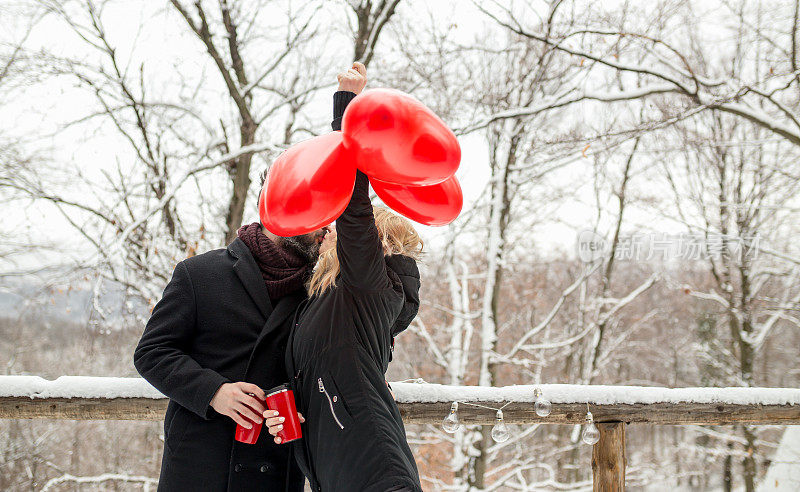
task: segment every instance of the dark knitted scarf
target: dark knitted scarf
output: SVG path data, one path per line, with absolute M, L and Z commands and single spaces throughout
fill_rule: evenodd
M 261 272 L 271 299 L 275 300 L 302 288 L 312 268 L 299 253 L 291 249 L 280 247 L 263 233 L 259 221 L 247 225 L 242 226 L 237 232 L 238 237 L 245 243 L 251 252 Z

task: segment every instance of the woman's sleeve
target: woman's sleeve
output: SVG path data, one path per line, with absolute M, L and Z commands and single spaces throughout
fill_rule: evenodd
M 353 193 L 345 210 L 336 221 L 337 243 L 336 247 L 340 266 L 342 283 L 361 289 L 377 290 L 392 286 L 386 271 L 382 246 L 375 223 L 372 206 L 369 197 L 369 179 L 362 171 L 357 171 Z M 334 104 L 332 130 L 341 130 L 342 118 L 347 105 L 356 97 L 355 93 L 348 91 L 338 91 L 334 93 Z
M 356 171 L 356 179 L 352 196 L 345 210 L 336 221 L 337 242 L 336 247 L 340 265 L 342 282 L 355 288 L 370 290 L 379 290 L 391 287 L 391 283 L 387 273 L 382 245 L 375 222 L 372 205 L 369 198 L 369 183 L 368 178 L 362 171 Z
M 348 91 L 336 91 L 333 97 L 334 101 L 333 108 L 333 119 L 331 126 L 334 131 L 341 131 L 343 113 L 352 99 L 356 97 L 355 93 Z

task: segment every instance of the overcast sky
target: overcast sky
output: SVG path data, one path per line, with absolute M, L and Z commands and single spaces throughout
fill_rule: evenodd
M 96 98 L 85 90 L 76 88 L 74 81 L 63 78 L 30 87 L 13 100 L 4 110 L 9 117 L 1 119 L 2 132 L 31 149 L 36 149 L 52 163 L 77 162 L 84 173 L 98 177 L 114 163 L 131 155 L 125 143 L 105 119 L 100 126 L 92 122 L 63 129 L 66 123 L 85 116 L 88 108 L 96 107 Z M 103 18 L 111 39 L 133 66 L 144 62 L 147 73 L 176 72 L 175 65 L 196 67 L 205 56 L 197 40 L 166 6 L 168 2 L 118 2 L 106 11 Z M 575 198 L 568 201 L 534 232 L 530 244 L 545 255 L 559 251 L 573 252 L 578 232 L 591 226 L 597 206 L 592 200 L 589 158 L 584 163 L 578 162 L 552 178 L 574 184 Z M 17 267 L 28 267 L 40 262 L 50 262 L 60 255 L 80 258 L 82 241 L 63 217 L 51 205 L 35 204 L 2 215 L 3 230 L 14 230 L 33 237 L 48 237 L 59 242 L 61 253 L 20 259 Z M 422 23 L 428 18 L 427 8 L 442 29 L 451 29 L 458 40 L 469 41 L 490 22 L 467 0 L 439 0 L 435 2 L 413 2 L 413 8 L 406 4 L 403 15 L 419 15 Z M 488 178 L 487 149 L 480 132 L 460 140 L 462 147 L 462 162 L 458 175 L 465 192 L 465 210 L 469 209 L 480 197 Z M 92 56 L 83 43 L 59 20 L 48 18 L 39 23 L 28 42 L 29 50 L 41 47 L 71 56 L 83 53 Z M 340 69 L 347 68 L 351 62 L 352 47 L 346 33 L 333 33 L 334 42 L 328 42 L 325 58 Z M 320 129 L 329 128 L 333 88 L 321 91 L 309 114 L 319 121 Z M 627 227 L 648 229 L 654 224 L 652 215 L 633 209 Z M 440 229 L 420 226 L 421 233 L 432 248 L 441 247 Z M 216 108 L 211 100 L 204 108 L 210 114 L 225 112 L 230 105 L 221 100 Z M 255 203 L 249 201 L 244 222 L 257 220 Z M 210 73 L 206 82 L 211 85 L 221 83 L 218 73 Z M 665 222 L 657 227 L 663 230 L 677 230 L 675 225 Z M 327 6 L 334 11 L 345 8 L 333 1 Z M 171 88 L 165 86 L 157 89 L 168 95 Z M 334 83 L 337 69 L 332 69 L 329 76 Z M 146 19 L 145 28 L 140 31 L 139 27 Z M 5 36 L 18 34 L 12 29 Z M 371 70 L 381 70 L 374 63 Z M 83 190 L 68 191 L 80 194 Z

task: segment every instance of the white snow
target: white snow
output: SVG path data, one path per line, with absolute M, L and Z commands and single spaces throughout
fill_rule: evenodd
M 722 403 L 749 405 L 757 404 L 770 405 L 800 404 L 800 389 L 786 388 L 675 388 L 624 386 L 551 384 L 506 386 L 502 387 L 456 386 L 411 382 L 393 382 L 392 388 L 399 402 L 449 402 L 453 401 L 474 402 L 482 401 L 491 402 L 534 402 L 534 388 L 541 388 L 543 397 L 554 403 L 627 404 L 643 404 L 667 402 Z M 63 398 L 166 398 L 142 378 L 72 376 L 61 376 L 52 381 L 36 376 L 0 376 L 0 397 Z
M 49 480 L 42 488 L 40 492 L 46 492 L 62 484 L 68 483 L 81 484 L 96 484 L 108 481 L 117 481 L 138 483 L 142 483 L 144 492 L 152 489 L 150 487 L 158 485 L 158 480 L 151 477 L 111 473 L 105 473 L 97 476 L 92 476 L 82 477 L 66 474 Z
M 0 376 L 0 397 L 60 398 L 165 398 L 162 394 L 142 378 L 74 376 L 61 376 L 52 381 L 36 376 Z
M 624 386 L 551 384 L 495 387 L 465 386 L 461 387 L 422 383 L 391 383 L 399 402 L 448 402 L 452 401 L 533 402 L 534 389 L 538 387 L 542 390 L 542 396 L 553 403 L 636 404 L 693 402 L 698 403 L 725 403 L 747 405 L 758 404 L 769 405 L 800 404 L 800 389 L 788 388 L 676 388 Z
M 792 492 L 800 490 L 800 426 L 787 426 L 782 438 L 779 446 L 771 460 L 770 466 L 764 479 L 758 487 L 759 492 L 773 491 Z

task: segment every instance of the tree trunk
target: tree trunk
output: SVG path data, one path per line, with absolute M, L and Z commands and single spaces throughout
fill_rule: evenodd
M 486 282 L 484 287 L 481 323 L 481 361 L 479 384 L 485 386 L 494 386 L 496 382 L 496 364 L 491 360 L 497 349 L 497 321 L 498 305 L 503 272 L 502 261 L 505 250 L 505 235 L 510 213 L 510 201 L 508 188 L 510 177 L 510 172 L 516 161 L 516 153 L 520 136 L 520 126 L 512 134 L 504 160 L 501 164 L 497 158 L 497 151 L 501 141 L 499 137 L 490 157 L 492 168 L 492 177 L 487 264 Z M 487 469 L 488 451 L 492 444 L 491 426 L 482 426 L 481 431 L 482 438 L 479 447 L 479 455 L 474 458 L 470 484 L 479 490 L 485 488 L 484 475 Z
M 727 454 L 724 461 L 723 470 L 723 488 L 724 492 L 731 492 L 732 490 L 733 479 L 732 474 L 732 456 L 731 454 Z M 732 444 L 730 441 L 727 446 L 728 446 L 729 453 L 732 451 Z
M 358 30 L 355 34 L 354 51 L 354 61 L 360 61 L 366 66 L 368 66 L 374 54 L 374 50 L 376 46 L 381 31 L 393 15 L 400 0 L 381 0 L 378 6 L 373 10 L 371 2 L 362 3 L 354 8 L 355 13 L 358 20 Z
M 755 492 L 755 478 L 757 473 L 756 469 L 755 456 L 756 448 L 755 446 L 756 436 L 748 425 L 742 427 L 744 436 L 747 442 L 745 449 L 746 456 L 743 460 L 743 475 L 746 492 Z
M 250 172 L 253 154 L 248 153 L 242 155 L 235 159 L 229 172 L 231 177 L 232 185 L 231 197 L 228 206 L 228 211 L 226 217 L 226 229 L 225 244 L 228 244 L 236 238 L 237 234 L 237 230 L 241 227 L 247 195 L 251 183 Z M 253 144 L 255 140 L 255 134 L 257 127 L 254 123 L 243 123 L 241 130 L 241 146 L 244 147 Z

